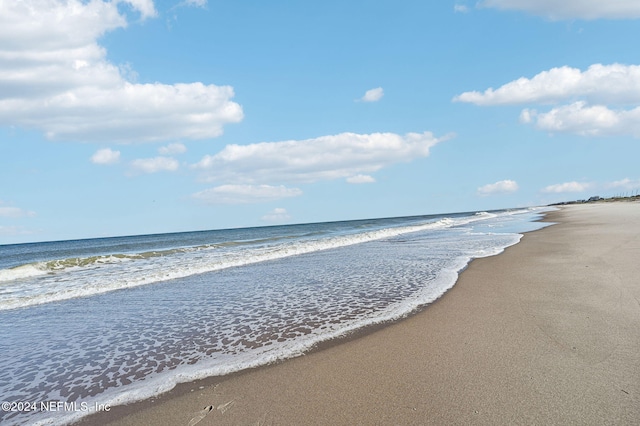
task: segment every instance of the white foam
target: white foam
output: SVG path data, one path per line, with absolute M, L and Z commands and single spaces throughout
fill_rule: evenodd
M 210 250 L 206 251 L 198 250 L 194 251 L 186 250 L 176 251 L 170 256 L 160 256 L 135 259 L 131 255 L 123 259 L 132 260 L 123 266 L 122 257 L 117 258 L 116 262 L 106 261 L 114 256 L 101 256 L 102 262 L 91 262 L 89 267 L 68 266 L 45 283 L 37 283 L 36 286 L 20 282 L 11 288 L 5 287 L 5 294 L 0 295 L 0 310 L 13 309 L 95 295 L 126 288 L 131 288 L 214 271 L 314 252 L 348 246 L 430 229 L 439 229 L 472 222 L 482 218 L 473 218 L 453 219 L 447 218 L 424 224 L 381 229 L 354 234 L 337 236 L 312 240 L 291 242 L 263 247 L 231 251 Z M 41 270 L 43 262 L 13 269 L 21 271 L 15 275 L 23 278 L 56 273 L 55 268 Z M 96 274 L 91 274 L 89 269 L 102 267 Z M 66 273 L 67 277 L 62 277 L 59 273 Z
M 22 265 L 17 267 L 5 269 L 0 270 L 0 283 L 45 275 L 49 272 L 46 267 L 46 265 L 42 262 L 30 264 Z

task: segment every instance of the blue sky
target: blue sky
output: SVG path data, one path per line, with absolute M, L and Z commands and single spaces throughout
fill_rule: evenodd
M 38 241 L 453 212 L 537 205 L 566 200 L 634 193 L 640 189 L 640 50 L 640 3 L 634 0 L 552 2 L 535 0 L 325 2 L 176 0 L 0 0 L 0 244 Z

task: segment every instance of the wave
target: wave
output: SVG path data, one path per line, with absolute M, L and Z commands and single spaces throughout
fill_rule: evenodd
M 177 250 L 168 250 L 163 252 L 151 252 L 135 254 L 114 254 L 97 256 L 81 257 L 77 257 L 47 261 L 35 262 L 0 270 L 0 283 L 62 272 L 67 270 L 96 267 L 101 265 L 112 264 L 139 259 L 168 255 Z
M 47 274 L 46 266 L 43 265 L 43 262 L 37 262 L 35 263 L 22 265 L 7 269 L 0 270 L 0 283 L 4 282 L 17 280 L 27 278 L 35 277 Z
M 13 309 L 105 293 L 122 289 L 157 283 L 220 270 L 347 246 L 393 237 L 408 233 L 461 226 L 495 217 L 494 213 L 481 212 L 475 215 L 453 218 L 447 218 L 425 223 L 377 229 L 351 234 L 334 235 L 314 239 L 297 236 L 293 239 L 285 236 L 241 240 L 139 253 L 125 253 L 71 258 L 32 263 L 0 271 L 0 283 L 3 290 L 0 294 L 0 310 Z
M 251 240 L 251 247 L 233 250 L 215 250 L 229 245 L 249 244 L 249 240 L 142 253 L 105 255 L 38 262 L 0 271 L 0 282 L 5 279 L 4 288 L 14 283 L 15 290 L 0 296 L 0 310 L 13 309 L 63 300 L 100 294 L 121 289 L 156 283 L 224 269 L 341 247 L 397 236 L 407 233 L 453 226 L 458 222 L 446 217 L 436 222 L 367 231 L 356 234 L 334 236 L 311 240 L 286 241 L 275 244 L 264 244 L 268 239 Z M 29 278 L 47 281 L 35 286 L 31 285 Z
M 67 272 L 71 270 L 96 268 L 104 265 L 169 256 L 181 253 L 185 253 L 228 248 L 250 245 L 268 244 L 284 239 L 288 239 L 296 237 L 286 237 L 251 239 L 194 246 L 134 253 L 120 253 L 104 255 L 96 255 L 84 257 L 75 257 L 36 262 L 20 265 L 5 269 L 0 269 L 0 283 L 53 274 Z

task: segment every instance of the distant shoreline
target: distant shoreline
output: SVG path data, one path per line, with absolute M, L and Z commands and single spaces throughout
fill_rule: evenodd
M 617 196 L 606 198 L 602 198 L 599 196 L 593 196 L 588 199 L 584 200 L 579 200 L 560 202 L 549 204 L 549 206 L 553 206 L 572 205 L 576 204 L 597 203 L 623 202 L 633 202 L 640 201 L 640 195 L 633 195 L 629 196 Z

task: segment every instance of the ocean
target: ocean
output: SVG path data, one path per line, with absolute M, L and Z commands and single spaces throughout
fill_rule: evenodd
M 33 424 L 66 424 L 99 409 L 156 396 L 180 383 L 210 376 L 219 376 L 301 355 L 321 342 L 340 337 L 367 326 L 398 320 L 430 304 L 454 285 L 461 270 L 474 258 L 494 255 L 519 241 L 523 233 L 547 226 L 538 221 L 545 208 L 507 210 L 193 232 L 8 245 L 0 245 L 0 403 L 0 422 L 4 425 Z

